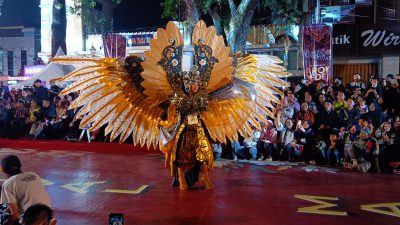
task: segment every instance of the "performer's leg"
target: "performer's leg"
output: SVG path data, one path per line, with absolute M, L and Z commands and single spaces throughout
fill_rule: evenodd
M 206 188 L 207 189 L 213 189 L 214 187 L 214 185 L 209 178 L 208 173 L 208 169 L 207 165 L 201 165 L 200 168 L 201 175 L 200 177 L 200 181 Z
M 179 186 L 180 190 L 188 190 L 188 186 L 185 179 L 185 173 L 182 169 L 178 167 L 178 176 Z

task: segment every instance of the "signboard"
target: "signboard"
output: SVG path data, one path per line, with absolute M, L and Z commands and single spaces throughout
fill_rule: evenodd
M 345 24 L 354 24 L 355 22 L 355 6 L 354 4 L 352 5 L 345 5 L 333 6 L 321 7 L 321 19 L 322 23 L 334 24 L 338 23 Z
M 104 50 L 105 57 L 114 58 L 125 58 L 126 54 L 126 44 L 127 42 L 125 37 L 121 35 L 113 34 L 107 34 L 103 36 Z
M 333 36 L 332 40 L 333 48 L 335 54 L 361 54 L 365 53 L 369 54 L 392 53 L 398 54 L 400 51 L 400 26 L 396 24 L 368 25 L 350 25 L 338 24 L 333 26 Z
M 46 65 L 36 65 L 32 66 L 24 66 L 24 76 L 29 76 L 29 77 L 37 74 L 42 71 L 42 70 L 46 68 Z
M 327 83 L 329 82 L 329 79 L 332 73 L 332 49 L 331 45 L 332 41 L 332 28 L 327 25 L 313 25 L 309 26 L 304 26 L 302 31 L 303 37 L 304 66 L 304 78 L 311 82 L 321 81 Z
M 357 5 L 364 6 L 371 6 L 372 4 L 372 0 L 355 0 L 355 4 Z
M 127 36 L 127 47 L 142 46 L 148 46 L 150 45 L 150 41 L 153 37 L 153 34 L 142 34 L 138 35 L 134 34 L 136 35 L 131 35 Z

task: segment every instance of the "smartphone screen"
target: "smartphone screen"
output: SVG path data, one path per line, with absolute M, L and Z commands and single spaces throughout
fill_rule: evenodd
M 124 225 L 124 221 L 123 214 L 119 213 L 110 213 L 109 218 L 109 225 Z

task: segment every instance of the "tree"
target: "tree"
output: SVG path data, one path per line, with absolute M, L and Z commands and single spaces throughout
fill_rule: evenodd
M 64 52 L 67 53 L 66 44 L 66 29 L 67 25 L 66 16 L 66 11 L 65 0 L 54 0 L 53 5 L 52 12 L 53 12 L 51 29 L 52 31 L 52 46 L 51 50 L 52 52 L 52 56 L 56 56 L 55 55 L 59 47 L 61 47 Z
M 281 21 L 288 22 L 299 22 L 298 18 L 300 14 L 298 8 L 299 0 L 217 0 L 166 0 L 161 4 L 164 8 L 163 17 L 171 17 L 174 19 L 181 19 L 185 21 L 189 28 L 199 19 L 203 15 L 209 15 L 212 19 L 218 34 L 224 35 L 228 44 L 233 54 L 238 51 L 244 51 L 247 37 L 255 10 L 259 7 L 265 7 L 270 8 L 276 18 L 285 18 Z M 188 18 L 193 18 L 194 22 L 190 21 L 188 23 Z
M 53 4 L 52 35 L 52 56 L 56 55 L 55 54 L 60 46 L 66 54 L 67 53 L 66 44 L 66 30 L 67 24 L 66 15 L 67 11 L 73 14 L 81 16 L 82 20 L 83 31 L 84 39 L 88 35 L 94 33 L 103 33 L 112 31 L 112 7 L 121 3 L 122 0 L 73 0 L 73 6 L 67 9 L 65 2 L 65 0 L 53 0 Z
M 122 2 L 122 0 L 73 0 L 73 6 L 69 8 L 70 12 L 77 15 L 81 16 L 83 25 L 83 32 L 85 37 L 90 34 L 100 34 L 112 31 L 112 23 L 113 7 L 114 7 Z

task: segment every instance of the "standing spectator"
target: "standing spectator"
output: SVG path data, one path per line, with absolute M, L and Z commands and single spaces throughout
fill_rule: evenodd
M 309 109 L 312 113 L 313 112 L 314 115 L 318 112 L 316 103 L 313 101 L 312 96 L 311 94 L 307 93 L 305 95 L 305 102 L 309 103 L 308 104 L 308 111 Z
M 352 92 L 350 93 L 354 93 L 355 90 L 360 89 L 362 93 L 366 88 L 366 87 L 365 83 L 361 82 L 361 77 L 359 73 L 357 73 L 353 75 L 353 82 L 352 82 L 348 84 L 348 89 Z
M 380 128 L 378 128 L 375 134 L 377 141 L 379 145 L 379 152 L 382 157 L 381 158 L 381 166 L 382 166 L 384 170 L 386 170 L 390 168 L 389 164 L 395 157 L 397 149 L 396 148 L 395 144 L 396 134 L 392 129 L 392 127 L 390 123 L 386 122 L 384 122 Z
M 340 92 L 345 93 L 343 94 L 347 95 L 346 89 L 343 84 L 342 82 L 342 78 L 341 77 L 337 77 L 336 79 L 335 77 L 334 83 L 332 87 L 333 90 L 335 94 L 338 94 Z
M 378 86 L 378 79 L 375 77 L 371 77 L 370 82 L 370 83 L 364 96 L 367 104 L 376 103 L 379 97 L 382 96 L 382 90 L 380 86 L 379 84 Z
M 318 121 L 316 122 L 319 132 L 321 132 L 325 140 L 329 139 L 328 138 L 329 133 L 333 128 L 337 128 L 339 124 L 338 121 L 338 116 L 336 112 L 332 109 L 332 102 L 331 102 L 327 100 L 324 105 L 326 108 L 322 111 L 318 113 Z
M 322 94 L 322 93 L 318 95 L 318 102 L 316 103 L 317 113 L 322 112 L 324 110 L 324 106 L 326 99 L 326 98 L 325 94 Z
M 8 123 L 8 111 L 6 107 L 3 103 L 3 100 L 0 99 L 0 138 L 2 138 L 6 136 L 6 134 Z
M 48 89 L 46 87 L 42 86 L 42 81 L 40 79 L 36 79 L 34 83 L 34 96 L 36 101 L 38 105 L 42 106 L 43 100 L 48 99 L 49 97 Z
M 6 82 L 0 82 L 0 97 L 6 98 L 10 97 L 10 91 L 8 86 L 4 84 Z
M 296 99 L 295 98 L 294 94 L 292 92 L 288 92 L 287 97 L 287 106 L 293 108 L 294 110 L 294 112 L 296 112 L 300 111 L 300 106 Z

